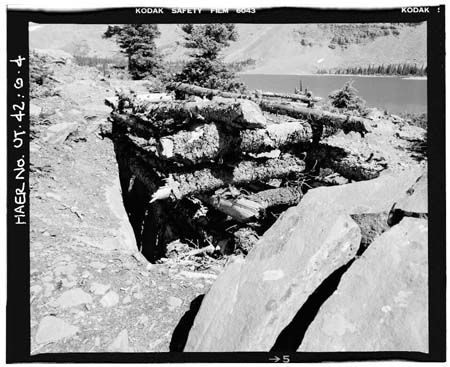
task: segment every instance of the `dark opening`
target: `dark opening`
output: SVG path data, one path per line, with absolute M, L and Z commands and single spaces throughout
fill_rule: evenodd
M 170 352 L 181 352 L 184 350 L 188 337 L 190 331 L 193 325 L 194 320 L 199 310 L 204 297 L 204 295 L 200 295 L 192 301 L 190 305 L 190 309 L 185 313 L 174 330 L 171 340 L 169 348 Z
M 270 352 L 296 352 L 301 344 L 303 340 L 305 333 L 309 326 L 316 316 L 321 306 L 336 290 L 343 275 L 351 265 L 355 259 L 352 259 L 346 264 L 334 271 L 328 278 L 324 280 L 318 288 L 311 294 L 292 320 L 290 324 L 285 327 L 279 335 Z

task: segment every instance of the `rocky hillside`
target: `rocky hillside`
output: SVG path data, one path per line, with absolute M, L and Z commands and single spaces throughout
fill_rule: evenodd
M 139 95 L 147 92 L 147 81 L 131 81 L 108 78 L 95 68 L 80 67 L 67 59 L 43 53 L 31 57 L 32 78 L 30 163 L 31 213 L 30 250 L 30 318 L 31 354 L 81 352 L 157 352 L 249 350 L 317 351 L 320 347 L 329 350 L 389 350 L 428 351 L 427 296 L 427 249 L 426 160 L 416 147 L 425 141 L 426 131 L 398 117 L 373 110 L 366 115 L 367 129 L 365 136 L 355 131 L 326 132 L 320 142 L 326 146 L 335 164 L 318 178 L 330 179 L 330 171 L 341 169 L 344 175 L 373 166 L 384 168 L 378 178 L 328 187 L 311 188 L 297 205 L 282 213 L 245 256 L 210 256 L 178 240 L 172 242 L 165 255 L 155 263 L 148 263 L 139 250 L 132 226 L 132 218 L 123 201 L 131 193 L 137 192 L 136 201 L 147 202 L 139 191 L 139 177 L 123 186 L 125 171 L 121 169 L 113 141 L 105 137 L 111 110 L 103 101 L 114 97 L 114 89 L 133 90 Z
M 240 62 L 251 59 L 255 61 L 255 65 L 245 72 L 277 74 L 315 73 L 318 69 L 361 65 L 391 63 L 426 63 L 426 24 L 379 24 L 238 24 L 239 40 L 226 49 L 224 55 L 226 62 Z M 30 44 L 31 48 L 50 49 L 60 49 L 72 53 L 81 52 L 100 57 L 120 57 L 120 52 L 114 41 L 101 38 L 107 25 L 53 24 L 30 26 Z M 186 51 L 181 45 L 182 37 L 179 27 L 174 24 L 160 24 L 161 36 L 157 43 L 168 61 L 179 61 L 187 58 Z

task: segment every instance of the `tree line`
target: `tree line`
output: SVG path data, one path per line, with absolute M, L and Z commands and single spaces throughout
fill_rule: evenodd
M 427 76 L 427 66 L 424 64 L 420 65 L 416 63 L 413 64 L 409 63 L 402 63 L 400 64 L 384 64 L 376 66 L 377 65 L 359 66 L 353 66 L 340 68 L 324 69 L 320 69 L 316 72 L 319 74 L 341 74 L 364 75 L 387 75 L 410 76 Z

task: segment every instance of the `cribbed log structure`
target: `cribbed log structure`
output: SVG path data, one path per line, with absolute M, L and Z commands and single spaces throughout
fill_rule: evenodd
M 121 156 L 121 166 L 126 168 L 126 174 L 138 182 L 129 210 L 139 207 L 133 226 L 142 246 L 149 246 L 148 257 L 152 262 L 161 252 L 160 245 L 176 239 L 188 239 L 199 244 L 222 249 L 223 254 L 236 247 L 245 253 L 258 241 L 258 234 L 262 234 L 285 208 L 298 204 L 302 198 L 302 187 L 310 187 L 316 182 L 329 185 L 346 183 L 347 179 L 360 180 L 375 178 L 386 167 L 381 158 L 355 153 L 350 149 L 330 145 L 328 135 L 332 136 L 339 130 L 358 132 L 362 135 L 368 132 L 370 125 L 367 119 L 307 107 L 301 103 L 315 101 L 310 97 L 280 93 L 260 92 L 249 95 L 225 92 L 179 83 L 168 86 L 185 94 L 192 94 L 210 99 L 192 97 L 188 100 L 172 100 L 154 103 L 154 96 L 143 101 L 135 96 L 119 95 L 117 105 L 111 113 L 112 128 L 109 134 Z M 299 183 L 299 178 L 306 180 L 305 185 Z M 283 103 L 276 99 L 291 101 Z M 143 203 L 137 201 L 142 197 Z M 145 195 L 139 196 L 145 190 Z

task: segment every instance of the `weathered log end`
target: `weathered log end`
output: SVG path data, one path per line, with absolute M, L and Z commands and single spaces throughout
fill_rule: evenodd
M 160 155 L 165 158 L 168 159 L 172 158 L 174 155 L 174 143 L 172 139 L 166 138 L 161 138 L 160 141 Z

